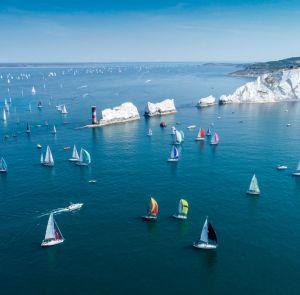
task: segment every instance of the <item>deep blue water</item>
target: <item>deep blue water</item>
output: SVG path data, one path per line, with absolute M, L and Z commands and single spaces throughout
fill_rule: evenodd
M 235 68 L 189 64 L 108 64 L 94 69 L 79 68 L 1 69 L 0 91 L 1 103 L 11 95 L 12 101 L 7 124 L 0 123 L 0 155 L 6 159 L 9 171 L 6 175 L 0 175 L 0 272 L 1 294 L 110 294 L 298 294 L 300 286 L 300 180 L 290 175 L 299 160 L 300 124 L 300 105 L 296 103 L 283 103 L 259 105 L 237 105 L 217 106 L 200 110 L 194 107 L 199 97 L 228 93 L 249 80 L 227 76 Z M 175 98 L 178 114 L 163 117 L 169 127 L 162 130 L 159 126 L 161 118 L 144 119 L 122 125 L 109 126 L 101 129 L 75 129 L 90 122 L 90 105 L 96 105 L 98 110 L 132 100 L 142 112 L 146 101 L 158 101 L 167 97 Z M 46 228 L 47 216 L 39 217 L 53 209 L 67 206 L 69 202 L 84 202 L 83 208 L 75 213 L 62 213 L 55 217 L 65 238 L 64 244 L 46 249 L 40 247 Z M 208 215 L 219 237 L 219 248 L 212 252 L 193 249 L 191 245 L 199 236 L 204 220 Z M 181 160 L 175 165 L 166 162 L 171 147 L 170 128 L 177 122 L 182 122 L 177 127 L 185 132 L 185 141 L 181 148 Z M 84 147 L 92 154 L 91 167 L 77 167 L 67 161 L 71 153 L 62 149 L 73 144 Z M 220 144 L 216 148 L 193 141 L 200 126 L 207 128 L 212 122 L 220 137 Z M 150 195 L 155 197 L 160 207 L 159 217 L 156 223 L 146 224 L 139 217 L 144 214 Z M 51 147 L 56 163 L 53 169 L 39 166 L 40 151 L 36 149 L 36 143 Z M 190 203 L 189 220 L 180 222 L 169 217 L 176 211 L 179 198 L 186 198 Z M 257 176 L 263 194 L 258 198 L 249 197 L 245 193 L 254 172 Z M 69 113 L 65 118 L 55 110 L 55 104 L 66 103 Z M 31 73 L 31 78 L 24 80 L 16 80 L 20 73 Z M 286 171 L 276 171 L 277 164 L 285 164 L 290 168 Z M 27 121 L 33 128 L 29 137 L 24 133 Z M 18 134 L 17 138 L 4 139 L 4 134 Z M 40 99 L 45 107 L 40 111 L 35 107 Z M 52 124 L 57 125 L 57 136 L 51 134 Z M 146 135 L 149 126 L 154 130 L 150 139 Z M 8 85 L 6 76 L 9 72 L 14 77 Z M 186 126 L 196 124 L 198 129 L 189 131 Z M 30 92 L 33 84 L 38 93 L 33 97 Z M 89 184 L 88 179 L 98 179 L 96 184 Z M 26 111 L 29 102 L 32 106 L 32 113 Z M 49 72 L 56 72 L 56 77 L 48 77 Z M 50 126 L 43 125 L 46 119 Z

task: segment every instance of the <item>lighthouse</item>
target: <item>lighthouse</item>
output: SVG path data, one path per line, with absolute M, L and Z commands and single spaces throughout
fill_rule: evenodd
M 92 106 L 92 124 L 97 124 L 97 119 L 96 110 L 96 106 Z

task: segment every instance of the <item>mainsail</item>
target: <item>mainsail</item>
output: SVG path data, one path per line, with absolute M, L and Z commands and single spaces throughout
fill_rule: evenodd
M 299 160 L 298 165 L 296 170 L 299 171 L 300 171 L 300 162 Z
M 214 135 L 211 141 L 211 144 L 218 144 L 219 142 L 219 137 L 217 133 L 214 133 Z
M 208 224 L 207 217 L 203 226 L 200 238 L 200 241 L 207 243 L 208 243 Z
M 30 130 L 30 126 L 28 122 L 27 121 L 26 133 L 30 133 L 31 131 Z
M 53 165 L 54 165 L 54 160 L 49 146 L 47 146 L 46 153 L 44 161 L 44 164 Z
M 257 178 L 256 178 L 255 174 L 254 174 L 251 181 L 249 188 L 249 192 L 254 192 L 259 193 L 260 191 L 258 184 Z
M 65 105 L 63 105 L 61 112 L 63 114 L 67 114 L 68 113 Z
M 73 148 L 72 158 L 75 159 L 79 159 L 79 157 L 75 144 Z
M 54 219 L 53 214 L 54 213 L 51 213 L 48 220 L 45 236 L 44 240 L 59 240 L 63 239 L 63 237 Z
M 6 115 L 6 112 L 4 108 L 3 110 L 3 114 L 2 118 L 5 123 L 7 119 Z
M 3 159 L 5 158 L 1 158 L 0 165 L 0 171 L 5 172 L 7 171 L 7 165 L 5 160 Z
M 37 94 L 36 93 L 35 87 L 33 85 L 32 87 L 32 91 L 31 89 L 32 95 L 33 95 Z

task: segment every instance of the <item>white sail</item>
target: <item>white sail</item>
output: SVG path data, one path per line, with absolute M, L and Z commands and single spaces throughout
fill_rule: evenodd
M 50 156 L 49 154 L 49 162 L 52 164 L 54 164 L 54 160 L 50 149 L 49 147 Z
M 300 162 L 299 160 L 298 165 L 296 170 L 299 171 L 300 171 Z
M 249 191 L 251 191 L 259 193 L 260 191 L 258 184 L 257 178 L 256 178 L 255 174 L 254 174 L 251 181 L 249 188 Z
M 5 109 L 3 109 L 3 118 L 2 118 L 5 123 L 7 119 Z
M 45 240 L 54 239 L 55 239 L 55 235 L 54 220 L 53 213 L 51 213 L 48 220 L 45 236 Z
M 40 162 L 43 164 L 44 162 L 43 154 L 41 154 Z
M 68 113 L 65 105 L 63 105 L 62 110 L 61 109 L 62 114 L 67 114 Z
M 77 163 L 79 165 L 89 165 L 91 162 L 91 157 L 90 155 L 85 149 L 81 148 L 80 153 L 79 159 Z
M 57 130 L 56 132 L 56 128 L 54 124 L 52 133 L 55 134 L 56 134 Z
M 177 130 L 175 130 L 175 142 L 179 144 L 182 142 L 182 134 Z
M 33 86 L 31 91 L 33 96 L 34 94 L 35 96 L 36 92 L 35 87 Z
M 45 164 L 49 164 L 54 165 L 54 160 L 49 146 L 47 146 L 46 153 L 44 161 Z
M 208 226 L 207 217 L 203 226 L 203 228 L 201 234 L 200 240 L 206 243 L 208 243 Z
M 79 159 L 78 151 L 77 150 L 75 144 L 73 148 L 72 158 L 77 159 Z

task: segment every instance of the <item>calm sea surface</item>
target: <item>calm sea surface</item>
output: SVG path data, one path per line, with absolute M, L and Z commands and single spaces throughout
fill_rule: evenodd
M 5 157 L 9 170 L 7 175 L 0 175 L 0 294 L 258 294 L 300 294 L 300 179 L 290 176 L 300 157 L 300 104 L 292 103 L 217 106 L 199 110 L 194 106 L 200 96 L 228 94 L 249 80 L 226 76 L 235 68 L 194 64 L 107 64 L 93 68 L 21 68 L 0 70 L 0 102 L 2 108 L 5 98 L 12 97 L 7 123 L 0 122 L 0 156 Z M 98 114 L 102 108 L 112 107 L 126 101 L 133 101 L 142 112 L 147 101 L 157 101 L 170 97 L 175 99 L 178 113 L 163 118 L 169 126 L 163 130 L 159 126 L 161 118 L 144 119 L 122 125 L 108 126 L 102 129 L 75 129 L 90 122 L 91 105 L 97 105 Z M 49 211 L 67 206 L 71 202 L 83 202 L 84 206 L 77 213 L 58 213 L 55 217 L 65 238 L 64 244 L 46 249 L 39 247 L 45 232 Z M 198 238 L 207 214 L 218 234 L 219 248 L 215 251 L 195 250 L 191 245 Z M 177 127 L 185 132 L 185 141 L 180 149 L 182 159 L 175 165 L 166 161 L 171 148 L 170 128 L 177 122 L 182 122 Z M 62 148 L 74 145 L 85 148 L 91 153 L 92 163 L 90 167 L 78 167 L 67 161 L 71 153 Z M 220 137 L 220 145 L 214 148 L 206 142 L 202 144 L 194 141 L 199 126 L 208 128 L 212 122 Z M 150 194 L 155 197 L 160 207 L 159 217 L 156 223 L 144 223 L 139 217 L 145 213 Z M 55 161 L 54 169 L 43 167 L 39 164 L 40 152 L 36 147 L 39 142 L 44 148 L 50 144 Z M 189 219 L 182 223 L 169 217 L 176 211 L 179 198 L 186 198 L 190 204 Z M 262 193 L 258 199 L 245 194 L 253 173 L 256 173 Z M 66 104 L 69 114 L 64 117 L 54 107 L 62 103 Z M 276 171 L 277 164 L 287 164 L 288 171 Z M 31 126 L 31 135 L 27 136 L 25 132 L 27 121 Z M 146 134 L 149 127 L 153 128 L 153 135 L 150 139 Z M 54 123 L 57 129 L 56 137 L 50 133 Z M 44 106 L 40 112 L 36 106 L 40 99 Z M 30 95 L 33 84 L 38 92 L 35 96 Z M 198 128 L 189 131 L 186 126 L 196 124 Z M 20 79 L 22 73 L 32 75 L 27 79 Z M 96 184 L 87 183 L 91 179 L 98 179 Z M 33 112 L 26 111 L 30 102 Z M 5 134 L 18 136 L 4 139 Z

